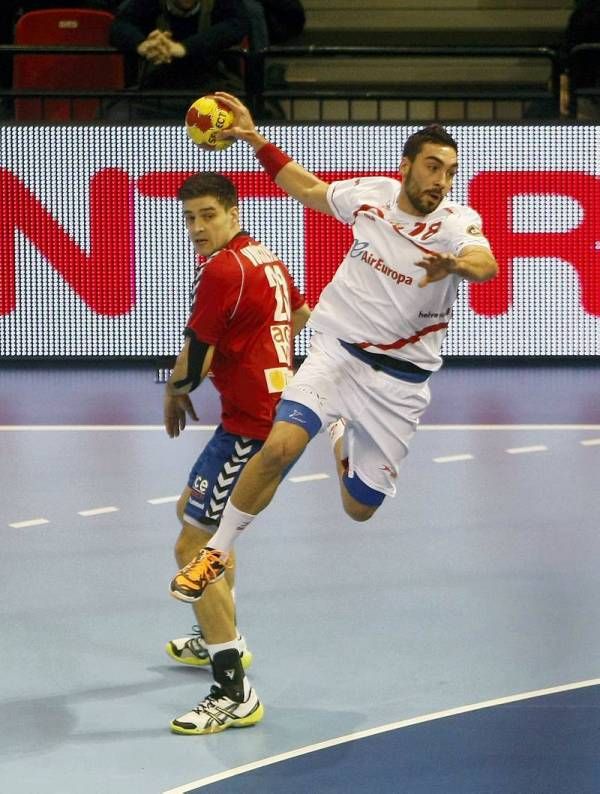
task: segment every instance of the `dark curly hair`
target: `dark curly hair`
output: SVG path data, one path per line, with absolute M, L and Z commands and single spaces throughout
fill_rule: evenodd
M 234 184 L 227 178 L 218 173 L 210 172 L 201 172 L 193 175 L 187 178 L 178 189 L 177 198 L 182 201 L 209 195 L 215 197 L 220 204 L 226 209 L 237 206 L 238 202 L 237 190 Z
M 405 142 L 402 154 L 405 157 L 413 161 L 426 143 L 433 143 L 451 147 L 458 153 L 458 147 L 457 143 L 445 129 L 444 127 L 438 124 L 432 124 L 419 130 L 411 135 Z

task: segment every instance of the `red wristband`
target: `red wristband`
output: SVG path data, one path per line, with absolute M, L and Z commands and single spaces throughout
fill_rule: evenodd
M 292 161 L 292 158 L 271 143 L 268 143 L 259 149 L 256 155 L 258 160 L 271 178 L 275 179 L 278 174 L 285 165 Z

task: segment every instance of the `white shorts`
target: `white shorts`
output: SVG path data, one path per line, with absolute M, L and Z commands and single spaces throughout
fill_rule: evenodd
M 347 423 L 344 439 L 345 455 L 348 459 L 350 477 L 356 473 L 365 484 L 379 492 L 392 496 L 396 493 L 395 481 L 401 464 L 408 452 L 410 442 L 416 430 L 420 417 L 430 402 L 430 390 L 427 382 L 413 383 L 373 369 L 370 365 L 354 357 L 342 347 L 337 339 L 320 333 L 314 333 L 308 355 L 282 394 L 282 399 L 295 401 L 310 408 L 321 420 L 323 427 L 343 416 Z

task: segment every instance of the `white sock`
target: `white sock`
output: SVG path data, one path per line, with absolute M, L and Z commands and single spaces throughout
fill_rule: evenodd
M 219 527 L 212 537 L 208 545 L 210 548 L 225 552 L 229 551 L 242 530 L 255 518 L 255 515 L 245 513 L 237 509 L 229 500 L 224 510 Z
M 241 654 L 242 650 L 240 641 L 239 637 L 234 640 L 221 643 L 210 644 L 206 643 L 206 647 L 210 654 L 211 658 L 217 653 L 224 650 L 232 649 L 236 649 Z

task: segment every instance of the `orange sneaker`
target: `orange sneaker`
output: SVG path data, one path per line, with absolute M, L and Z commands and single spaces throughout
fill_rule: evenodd
M 198 600 L 202 595 L 206 587 L 210 584 L 217 581 L 223 576 L 228 565 L 226 553 L 221 551 L 206 547 L 180 571 L 172 580 L 170 586 L 171 595 L 180 600 L 190 603 Z

